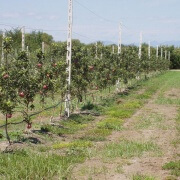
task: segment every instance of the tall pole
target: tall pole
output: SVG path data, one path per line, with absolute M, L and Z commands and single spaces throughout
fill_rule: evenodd
M 122 38 L 122 26 L 120 22 L 119 29 L 119 35 L 118 48 L 118 54 L 121 54 L 121 50 Z M 119 93 L 119 91 L 120 81 L 118 77 L 118 80 L 116 82 L 116 88 Z
M 22 32 L 22 51 L 26 50 L 25 49 L 25 27 L 23 26 L 21 30 Z
M 163 48 L 161 48 L 161 60 L 163 57 Z
M 45 46 L 43 45 L 45 45 L 43 41 L 42 44 L 42 53 L 46 52 L 43 50 L 45 50 Z
M 68 28 L 67 45 L 67 53 L 66 60 L 67 66 L 66 71 L 68 76 L 67 79 L 67 88 L 65 100 L 65 114 L 68 118 L 70 115 L 70 100 L 71 96 L 70 93 L 71 77 L 71 66 L 72 50 L 72 31 L 73 15 L 73 0 L 68 0 Z
M 112 47 L 112 51 L 113 55 L 114 53 L 115 48 L 114 50 L 114 44 Z
M 119 35 L 118 48 L 118 54 L 122 53 L 121 52 L 121 48 L 122 40 L 122 26 L 120 22 L 119 29 Z
M 29 46 L 26 46 L 26 50 L 28 57 L 29 55 Z
M 101 60 L 103 57 L 103 49 L 104 45 L 102 43 L 101 55 Z
M 168 58 L 169 62 L 171 57 L 171 52 L 169 51 Z
M 158 50 L 159 52 L 159 46 L 157 44 L 156 55 L 157 59 L 159 55 L 159 54 Z
M 150 60 L 151 54 L 151 49 L 150 40 L 149 42 L 148 51 L 148 56 Z
M 167 59 L 167 50 L 165 50 L 165 59 Z
M 98 43 L 96 41 L 96 53 L 95 58 L 99 57 L 98 56 Z
M 139 59 L 141 59 L 142 53 L 142 49 L 141 51 L 142 47 L 142 32 L 140 32 L 140 38 L 139 51 L 139 55 L 138 53 Z
M 2 50 L 1 63 L 2 65 L 4 62 L 4 53 L 3 44 L 5 36 L 5 32 L 3 32 L 2 37 Z

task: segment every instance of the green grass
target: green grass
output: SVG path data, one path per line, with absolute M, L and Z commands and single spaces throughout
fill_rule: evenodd
M 134 113 L 136 109 L 140 108 L 142 105 L 142 103 L 140 101 L 136 100 L 133 100 L 129 101 L 123 104 L 119 105 L 113 106 L 108 109 L 106 114 L 111 117 L 116 118 L 127 118 L 131 117 Z
M 116 143 L 112 143 L 108 144 L 104 147 L 103 156 L 103 157 L 114 158 L 119 157 L 126 158 L 137 157 L 142 156 L 144 152 L 150 152 L 159 153 L 160 151 L 159 147 L 155 144 L 151 142 L 139 142 L 124 140 L 120 141 L 122 142 Z
M 166 92 L 171 90 L 172 88 L 179 89 L 180 89 L 180 81 L 177 80 L 180 79 L 180 73 L 178 72 L 169 72 L 165 74 L 164 74 L 162 78 L 164 78 L 164 83 L 162 87 L 161 86 L 161 91 L 156 101 L 157 104 L 162 104 L 173 105 L 171 104 L 176 105 L 180 105 L 180 99 L 176 98 L 177 99 L 166 97 L 165 94 Z
M 122 130 L 122 126 L 124 122 L 122 119 L 114 118 L 109 118 L 105 119 L 97 123 L 97 127 L 101 129 L 105 129 L 116 130 Z
M 83 137 L 80 138 L 84 140 L 95 141 L 102 141 L 106 140 L 106 137 L 110 135 L 111 135 L 112 131 L 111 129 L 99 128 L 94 128 L 96 129 L 92 129 L 88 131 L 87 131 Z
M 163 169 L 167 170 L 171 170 L 171 174 L 176 176 L 180 176 L 180 161 L 172 161 L 168 163 L 166 163 L 163 167 Z
M 136 109 L 141 107 L 142 106 L 142 102 L 139 100 L 132 100 L 123 104 L 123 108 L 128 109 Z
M 175 105 L 180 105 L 180 99 L 174 99 L 163 97 L 165 96 L 160 96 L 160 98 L 159 96 L 156 102 L 156 103 L 161 104 Z
M 176 119 L 176 124 L 177 124 L 176 128 L 180 136 L 180 109 L 179 107 L 178 114 L 178 115 Z
M 178 138 L 173 140 L 172 143 L 175 148 L 179 147 L 177 146 L 180 145 L 180 138 L 178 136 Z
M 88 126 L 85 124 L 77 124 L 73 122 L 72 122 L 70 123 L 69 123 L 65 126 L 56 126 L 45 124 L 47 125 L 42 125 L 41 130 L 42 134 L 49 132 L 55 134 L 59 136 L 61 136 L 65 134 L 73 134 L 79 130 L 80 130 Z
M 134 174 L 132 179 L 135 180 L 158 180 L 154 177 L 145 175 L 136 174 L 135 176 Z
M 92 147 L 93 146 L 92 142 L 88 141 L 78 140 L 79 141 L 67 142 L 57 143 L 53 145 L 53 148 L 56 149 L 72 148 L 85 148 Z
M 56 141 L 54 139 L 46 138 L 48 144 L 41 144 L 31 147 L 29 151 L 16 152 L 12 153 L 0 154 L 0 179 L 10 179 L 14 180 L 25 179 L 34 179 L 32 180 L 41 179 L 68 179 L 71 173 L 73 166 L 77 163 L 81 163 L 90 156 L 90 152 L 93 151 L 94 156 L 99 155 L 103 158 L 110 158 L 110 159 L 119 157 L 124 158 L 128 158 L 141 156 L 145 153 L 148 155 L 160 154 L 162 152 L 157 145 L 151 142 L 140 142 L 124 140 L 116 143 L 110 143 L 105 145 L 104 149 L 97 151 L 91 141 L 99 141 L 104 140 L 111 134 L 113 130 L 122 130 L 123 123 L 136 112 L 136 110 L 140 108 L 158 91 L 161 91 L 157 101 L 161 98 L 165 98 L 164 93 L 172 88 L 180 88 L 180 81 L 176 81 L 180 78 L 180 72 L 169 72 L 152 78 L 147 81 L 138 82 L 139 85 L 128 91 L 128 93 L 119 95 L 120 94 L 108 93 L 106 89 L 101 92 L 97 92 L 95 96 L 99 98 L 95 103 L 90 95 L 85 102 L 76 105 L 83 110 L 87 110 L 100 113 L 106 115 L 105 119 L 96 124 L 93 130 L 88 130 L 82 138 L 84 140 L 74 141 L 71 138 L 69 143 L 61 142 L 57 143 L 52 146 L 46 145 Z M 94 117 L 82 115 L 73 115 L 69 120 L 59 122 L 59 126 L 43 125 L 41 130 L 44 130 L 43 138 L 52 133 L 58 135 L 78 133 L 79 130 L 84 130 L 89 124 L 93 123 Z M 53 110 L 45 111 L 37 116 L 33 117 L 33 121 L 36 117 L 41 117 L 48 120 L 51 115 L 57 116 L 59 115 L 60 107 L 58 107 Z M 10 126 L 10 136 L 16 140 L 24 129 L 24 125 L 20 126 Z M 162 103 L 167 104 L 179 105 L 178 102 L 173 100 L 161 99 Z M 142 175 L 134 175 L 134 178 L 143 178 L 146 180 L 153 180 L 153 177 Z M 50 106 L 54 104 L 58 101 L 57 97 L 54 102 L 49 98 L 47 101 L 46 106 Z M 37 110 L 42 109 L 37 96 L 35 103 Z M 21 120 L 20 116 L 15 116 L 10 121 L 15 122 Z M 180 133 L 180 114 L 177 120 L 177 129 Z M 170 169 L 174 173 L 174 168 L 177 169 L 176 162 Z M 142 88 L 144 90 L 140 95 L 136 92 Z M 141 128 L 147 127 L 150 125 L 145 123 Z M 122 100 L 122 104 L 117 104 L 117 100 Z M 121 167 L 119 166 L 116 171 L 121 172 Z M 157 119 L 157 123 L 161 121 L 161 119 Z M 74 107 L 77 102 L 73 102 Z M 101 100 L 100 96 L 104 96 Z
M 78 174 L 81 176 L 85 176 L 87 180 L 93 179 L 95 178 L 91 178 L 97 176 L 99 174 L 108 174 L 109 169 L 105 166 L 99 166 L 87 167 L 85 166 L 81 168 Z
M 63 123 L 65 123 L 71 121 L 75 122 L 79 124 L 84 124 L 90 122 L 94 120 L 94 117 L 90 115 L 86 115 L 72 114 L 69 118 L 68 120 L 63 121 Z
M 87 127 L 89 122 L 93 121 L 94 119 L 95 118 L 89 115 L 85 116 L 87 115 L 73 115 L 67 120 L 65 120 L 59 123 L 59 125 L 55 126 L 50 125 L 46 124 L 41 127 L 41 131 L 44 132 L 50 132 L 52 133 L 60 136 L 64 134 L 74 134 L 74 133 Z
M 21 152 L 16 152 L 12 154 L 0 154 L 0 179 L 5 180 L 10 180 L 31 179 L 35 180 L 46 179 L 64 179 L 68 177 L 71 171 L 72 166 L 76 163 L 83 163 L 86 157 L 86 154 L 82 153 L 82 152 L 77 155 L 77 154 L 73 155 L 73 154 L 62 156 L 54 154 L 46 153 L 48 154 L 42 154 L 23 151 Z
M 180 144 L 180 109 L 179 107 L 178 114 L 176 120 L 176 126 L 177 134 L 177 138 L 176 138 L 172 141 L 172 145 L 173 144 L 175 148 L 179 148 L 178 147 Z
M 161 128 L 165 126 L 163 126 L 163 121 L 165 120 L 165 116 L 164 118 L 161 114 L 154 113 L 152 113 L 148 115 L 145 114 L 142 116 L 138 118 L 137 122 L 135 122 L 135 128 L 138 129 L 146 129 L 153 126 Z

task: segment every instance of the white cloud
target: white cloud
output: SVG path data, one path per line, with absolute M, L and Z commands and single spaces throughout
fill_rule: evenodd
M 36 18 L 34 19 L 41 20 L 44 18 L 44 17 L 40 15 L 38 15 L 34 17 Z
M 20 13 L 14 13 L 8 12 L 0 15 L 2 18 L 17 18 L 21 16 Z
M 13 19 L 22 18 L 20 17 L 25 18 L 32 18 L 38 20 L 47 19 L 51 20 L 55 20 L 59 19 L 59 16 L 53 14 L 47 15 L 41 14 L 34 12 L 21 13 L 15 12 L 5 12 L 7 13 L 3 13 L 1 14 L 0 12 L 0 17 L 6 19 Z
M 59 19 L 59 17 L 55 15 L 51 15 L 47 18 L 50 20 L 55 20 Z
M 149 20 L 154 22 L 166 24 L 180 24 L 180 18 L 166 17 L 153 17 L 149 18 Z
M 28 11 L 27 16 L 35 16 L 37 14 L 34 12 L 29 12 Z

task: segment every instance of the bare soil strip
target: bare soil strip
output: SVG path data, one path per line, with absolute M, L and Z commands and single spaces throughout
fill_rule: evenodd
M 175 118 L 177 117 L 177 107 L 173 105 L 159 105 L 155 103 L 159 93 L 156 93 L 148 102 L 144 107 L 137 111 L 131 118 L 127 119 L 123 126 L 124 126 L 124 130 L 120 131 L 113 131 L 112 135 L 108 136 L 108 142 L 103 142 L 106 143 L 118 142 L 122 139 L 125 139 L 133 141 L 141 142 L 145 142 L 150 141 L 157 144 L 161 150 L 161 154 L 153 155 L 148 153 L 144 153 L 142 157 L 137 157 L 126 159 L 118 158 L 111 160 L 104 161 L 100 158 L 93 158 L 89 160 L 82 164 L 78 165 L 74 168 L 73 173 L 72 179 L 84 180 L 87 179 L 100 180 L 104 179 L 111 180 L 128 180 L 132 179 L 133 175 L 137 174 L 141 174 L 154 177 L 161 180 L 165 180 L 170 174 L 170 172 L 162 169 L 162 166 L 166 163 L 170 161 L 179 160 L 180 158 L 176 155 L 180 153 L 180 148 L 173 146 L 173 140 L 177 138 L 177 134 Z M 173 96 L 179 96 L 173 88 L 172 91 L 168 91 L 167 94 L 171 94 Z

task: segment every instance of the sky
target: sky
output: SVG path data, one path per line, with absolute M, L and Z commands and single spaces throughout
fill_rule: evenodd
M 98 41 L 108 41 L 116 43 L 118 42 L 119 23 L 122 22 L 122 43 L 126 44 L 139 43 L 139 35 L 142 30 L 143 34 L 143 42 L 154 41 L 160 42 L 173 41 L 180 41 L 180 0 L 73 0 L 73 39 L 79 39 L 83 42 L 88 43 Z M 52 35 L 56 41 L 65 41 L 67 36 L 68 4 L 68 0 L 0 0 L 0 30 L 9 30 L 13 28 L 25 26 L 26 28 L 26 33 L 32 31 L 33 29 L 42 31 Z

